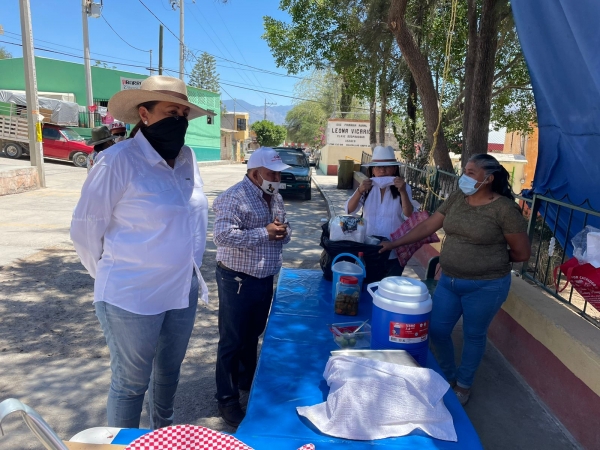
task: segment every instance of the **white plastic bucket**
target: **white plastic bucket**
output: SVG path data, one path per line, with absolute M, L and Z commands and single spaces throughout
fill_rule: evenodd
M 429 326 L 432 305 L 432 301 L 427 288 L 421 281 L 405 277 L 386 277 L 381 282 L 371 283 L 366 288 L 373 298 L 373 304 L 371 324 L 372 330 L 371 349 L 400 349 L 408 351 L 421 366 L 425 366 L 428 352 Z M 379 289 L 374 291 L 375 286 Z
M 341 276 L 354 276 L 358 278 L 358 283 L 361 291 L 363 281 L 366 275 L 366 270 L 364 265 L 358 257 L 349 253 L 342 253 L 335 257 L 332 263 L 332 271 L 333 275 L 332 286 L 332 300 L 335 299 L 337 284 Z M 335 262 L 341 257 L 350 257 L 355 259 L 356 263 L 345 261 Z

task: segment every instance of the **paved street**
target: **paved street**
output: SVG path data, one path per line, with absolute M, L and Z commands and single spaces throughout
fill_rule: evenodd
M 37 410 L 62 438 L 67 439 L 81 430 L 106 424 L 105 405 L 110 376 L 107 348 L 92 308 L 92 280 L 80 265 L 68 236 L 71 215 L 87 172 L 68 163 L 48 162 L 46 168 L 48 189 L 0 197 L 0 282 L 2 286 L 0 293 L 0 399 L 15 397 Z M 199 307 L 195 328 L 183 366 L 176 406 L 177 423 L 192 423 L 218 430 L 233 431 L 218 416 L 214 399 L 214 367 L 218 335 L 216 326 L 218 305 L 214 272 L 216 248 L 212 242 L 213 215 L 211 211 L 208 241 L 202 272 L 210 290 L 211 298 L 209 305 Z M 319 242 L 321 219 L 327 217 L 325 202 L 314 188 L 313 199 L 307 202 L 299 198 L 286 198 L 285 203 L 293 229 L 293 240 L 284 251 L 285 265 L 289 267 L 317 267 L 320 253 Z M 210 205 L 220 192 L 242 179 L 246 169 L 245 165 L 221 165 L 200 167 Z M 0 437 L 0 447 L 9 449 L 42 448 L 17 415 L 6 420 L 5 437 Z M 147 426 L 147 418 L 144 412 L 141 426 Z

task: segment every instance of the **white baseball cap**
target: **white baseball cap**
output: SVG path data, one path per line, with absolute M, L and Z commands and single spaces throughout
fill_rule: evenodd
M 278 152 L 268 147 L 261 147 L 252 153 L 248 161 L 247 166 L 248 169 L 263 167 L 276 172 L 280 172 L 291 167 L 283 162 Z

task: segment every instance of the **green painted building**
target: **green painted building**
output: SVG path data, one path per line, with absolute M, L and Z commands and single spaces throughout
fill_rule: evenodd
M 201 117 L 190 122 L 186 136 L 186 143 L 195 151 L 198 161 L 220 160 L 220 94 L 188 87 L 188 97 L 191 102 L 205 109 L 214 111 L 218 114 L 210 121 L 205 117 Z M 82 106 L 87 106 L 84 65 L 35 56 L 38 91 L 45 92 L 73 94 L 75 102 Z M 94 98 L 94 103 L 99 106 L 106 106 L 109 98 L 121 89 L 123 80 L 144 79 L 148 76 L 134 73 L 98 67 L 92 67 L 92 87 Z M 25 90 L 23 58 L 0 59 L 0 90 Z

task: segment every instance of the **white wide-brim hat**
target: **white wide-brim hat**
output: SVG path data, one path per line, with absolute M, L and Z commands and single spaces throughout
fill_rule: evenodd
M 362 164 L 362 166 L 367 167 L 384 166 L 401 165 L 403 164 L 396 160 L 395 154 L 393 148 L 390 146 L 385 147 L 381 146 L 376 146 L 373 151 L 371 162 L 366 164 Z
M 215 112 L 206 110 L 192 103 L 188 99 L 186 85 L 181 79 L 166 76 L 158 75 L 156 76 L 151 76 L 142 81 L 139 89 L 135 89 L 125 90 L 118 92 L 111 97 L 108 103 L 108 111 L 115 119 L 130 124 L 134 124 L 140 121 L 140 117 L 138 111 L 138 106 L 143 103 L 154 101 L 161 101 L 179 104 L 191 108 L 187 119 L 190 120 L 206 115 L 215 116 Z

